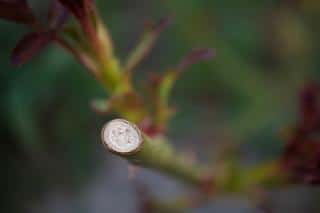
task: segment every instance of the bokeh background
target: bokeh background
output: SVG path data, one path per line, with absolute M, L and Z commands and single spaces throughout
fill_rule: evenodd
M 113 36 L 118 57 L 124 58 L 139 36 L 145 21 L 158 19 L 169 14 L 175 14 L 174 22 L 161 36 L 152 53 L 138 69 L 136 81 L 140 85 L 148 72 L 159 72 L 178 63 L 182 56 L 194 48 L 203 47 L 215 48 L 216 54 L 215 60 L 193 66 L 177 83 L 171 101 L 178 111 L 170 123 L 169 134 L 175 146 L 183 147 L 181 151 L 195 150 L 200 159 L 210 161 L 218 149 L 226 143 L 242 143 L 241 152 L 244 163 L 252 165 L 279 156 L 284 142 L 280 133 L 282 129 L 294 124 L 296 120 L 298 90 L 309 81 L 318 81 L 320 64 L 320 46 L 319 37 L 320 3 L 316 0 L 185 0 L 133 1 L 125 0 L 109 1 L 97 0 L 99 8 Z M 9 55 L 17 41 L 27 29 L 1 20 L 0 45 L 0 97 L 1 101 L 0 116 L 1 145 L 0 206 L 1 212 L 95 213 L 108 212 L 126 213 L 137 212 L 138 196 L 133 182 L 128 180 L 127 163 L 105 151 L 100 142 L 99 135 L 101 126 L 113 116 L 100 117 L 91 110 L 89 104 L 92 99 L 105 95 L 102 89 L 86 71 L 61 49 L 53 45 L 26 65 L 16 67 L 10 64 Z M 270 192 L 269 204 L 274 212 L 319 212 L 320 191 L 315 188 L 293 187 Z M 160 199 L 169 199 L 185 192 L 188 188 L 173 180 L 148 170 L 141 170 L 136 178 L 147 186 L 153 194 Z M 219 197 L 211 203 L 189 212 L 259 212 L 246 197 Z

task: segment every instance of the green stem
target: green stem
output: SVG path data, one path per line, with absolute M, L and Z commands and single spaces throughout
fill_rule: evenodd
M 230 173 L 224 176 L 223 181 L 218 179 L 222 177 L 215 177 L 215 189 L 214 193 L 208 194 L 188 194 L 173 200 L 159 200 L 152 198 L 148 201 L 151 208 L 153 212 L 160 213 L 165 212 L 178 213 L 185 212 L 190 209 L 203 205 L 211 201 L 217 197 L 217 195 L 236 194 L 240 194 L 249 196 L 254 202 L 260 202 L 256 194 L 254 188 L 258 188 L 263 187 L 264 189 L 277 187 L 282 186 L 282 187 L 290 185 L 286 176 L 280 171 L 279 162 L 275 161 L 271 161 L 253 168 L 239 168 L 235 175 Z M 235 181 L 234 178 L 238 177 L 239 179 Z
M 172 176 L 190 184 L 195 185 L 200 185 L 204 184 L 209 173 L 207 169 L 201 165 L 197 165 L 190 160 L 187 156 L 176 153 L 171 145 L 160 139 L 151 139 L 145 136 L 144 135 L 144 140 L 140 148 L 137 152 L 124 156 L 128 160 L 134 164 L 144 167 L 153 169 L 161 172 L 170 176 Z

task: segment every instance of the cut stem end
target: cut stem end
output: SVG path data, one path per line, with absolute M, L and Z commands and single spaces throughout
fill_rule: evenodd
M 131 154 L 136 152 L 141 148 L 143 140 L 141 134 L 141 133 L 137 126 L 123 119 L 115 119 L 111 121 L 107 123 L 106 123 L 102 130 L 102 135 L 101 133 L 103 145 L 104 144 L 111 152 L 118 154 L 126 155 L 124 154 Z

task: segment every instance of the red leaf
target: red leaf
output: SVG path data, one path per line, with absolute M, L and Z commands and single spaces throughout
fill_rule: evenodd
M 300 93 L 300 115 L 302 122 L 302 127 L 306 130 L 311 130 L 316 127 L 319 126 L 320 120 L 320 89 L 318 85 L 314 83 L 310 83 L 303 88 Z
M 92 5 L 94 1 L 92 0 L 59 0 L 63 6 L 64 5 L 71 13 L 75 14 L 73 15 L 79 19 L 83 19 L 82 18 L 86 17 L 87 13 L 86 13 L 87 11 Z
M 6 19 L 6 20 L 18 22 L 18 23 L 31 24 L 35 22 L 35 18 L 32 13 L 32 12 L 28 6 L 27 7 L 26 1 L 22 0 L 15 0 L 11 1 L 7 0 L 0 0 L 0 18 Z
M 19 41 L 17 45 L 14 49 L 11 58 L 12 63 L 18 65 L 22 64 L 28 61 L 33 56 L 41 50 L 53 39 L 53 35 L 52 32 L 34 32 L 26 35 Z
M 145 27 L 147 31 L 153 33 L 157 35 L 161 33 L 163 29 L 167 27 L 169 25 L 170 25 L 173 19 L 173 16 L 171 15 L 166 17 L 165 17 L 161 19 L 156 23 L 147 22 L 145 23 Z
M 177 69 L 181 72 L 185 70 L 191 66 L 192 65 L 200 61 L 205 60 L 210 60 L 214 55 L 214 51 L 209 49 L 198 49 L 194 50 L 186 56 L 185 56 L 177 67 Z
M 61 28 L 63 25 L 67 20 L 69 14 L 67 10 L 58 0 L 53 0 L 55 1 L 52 1 L 49 12 L 49 18 L 48 16 L 50 28 L 55 29 Z

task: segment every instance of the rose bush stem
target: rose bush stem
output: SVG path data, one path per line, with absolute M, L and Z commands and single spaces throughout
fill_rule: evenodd
M 139 151 L 130 155 L 125 158 L 134 164 L 139 165 L 143 167 L 150 168 L 161 172 L 167 175 L 172 176 L 182 181 L 189 183 L 193 185 L 199 185 L 204 184 L 209 174 L 209 170 L 205 167 L 201 165 L 196 164 L 189 159 L 187 155 L 178 154 L 170 144 L 165 141 L 161 139 L 152 139 L 144 136 L 144 140 Z

